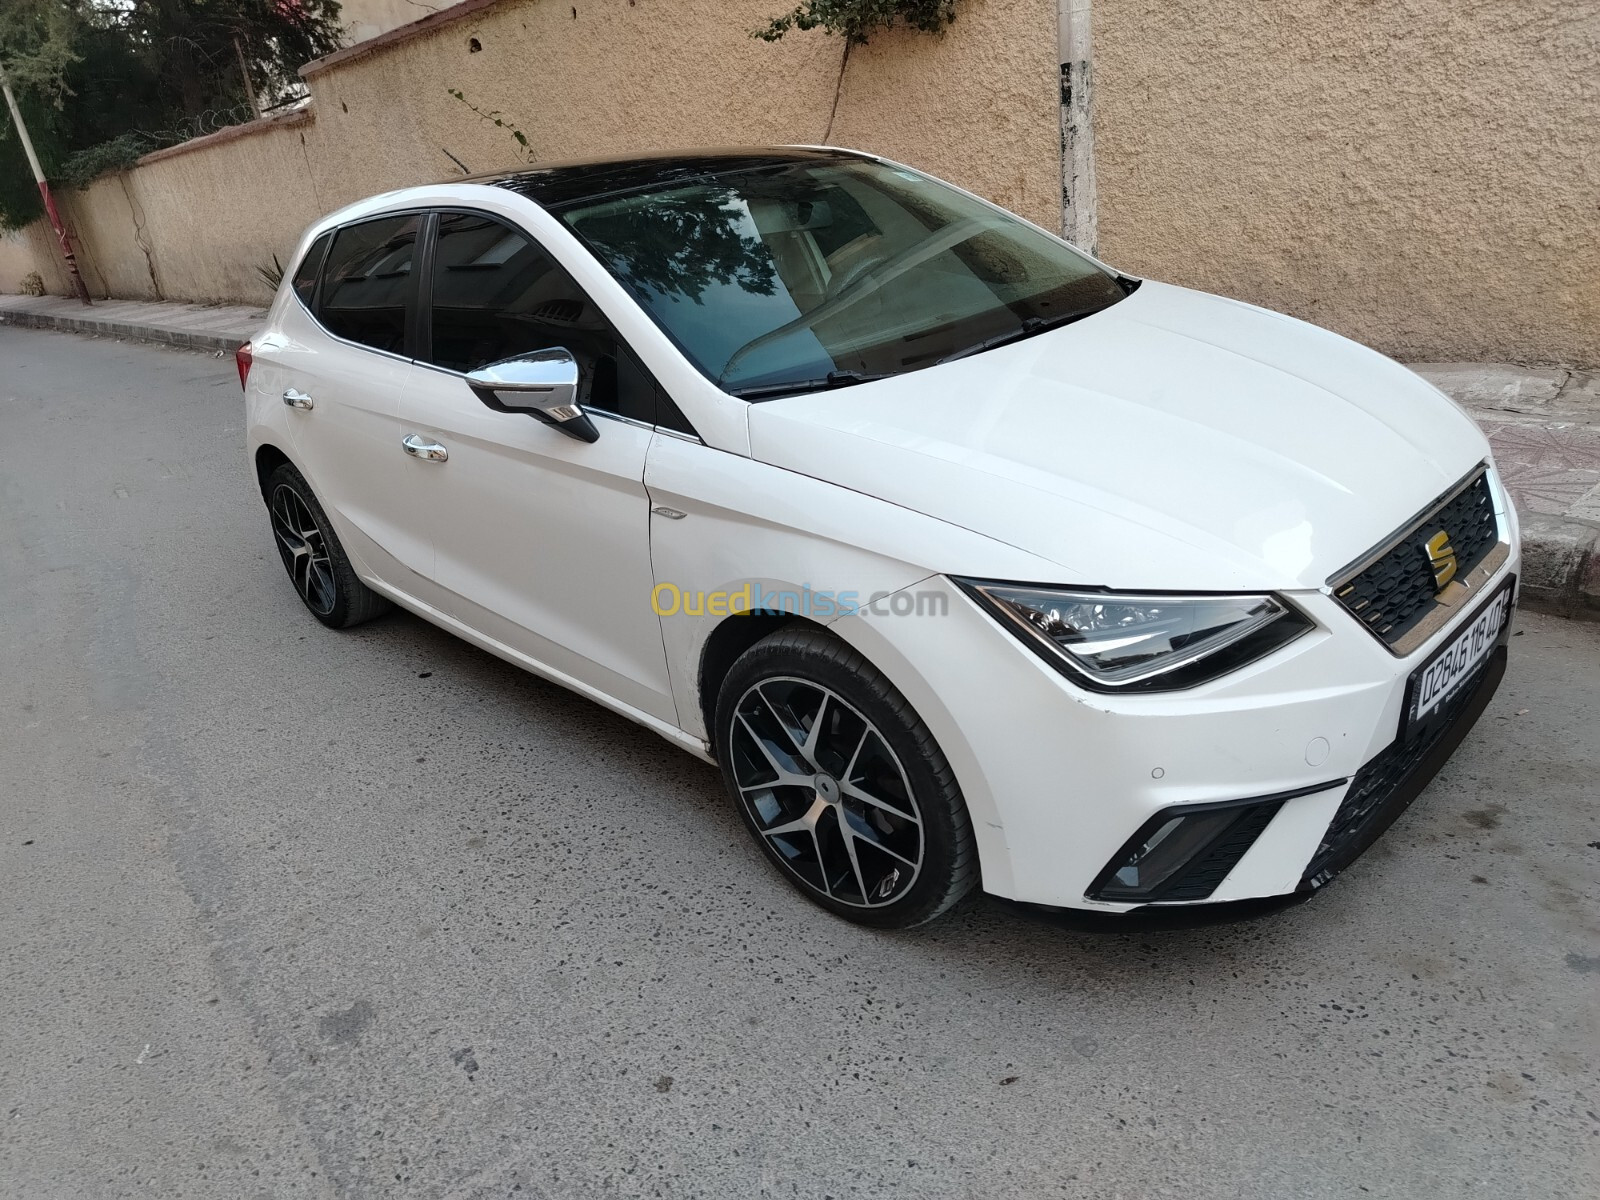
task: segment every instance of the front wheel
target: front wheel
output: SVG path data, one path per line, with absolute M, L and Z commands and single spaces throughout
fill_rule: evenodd
M 816 629 L 791 627 L 763 639 L 739 658 L 721 687 L 717 708 L 717 752 L 727 786 L 756 841 L 789 882 L 817 904 L 854 922 L 877 927 L 904 928 L 926 923 L 947 911 L 978 883 L 978 861 L 970 820 L 951 768 L 920 716 L 881 673 L 840 639 Z

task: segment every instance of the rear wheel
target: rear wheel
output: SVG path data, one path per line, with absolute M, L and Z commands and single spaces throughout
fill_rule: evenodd
M 840 639 L 810 627 L 777 631 L 750 649 L 735 664 L 721 688 L 717 709 L 717 750 L 727 787 L 759 846 L 791 883 L 811 900 L 839 915 L 867 926 L 904 928 L 930 921 L 948 910 L 978 883 L 978 862 L 969 817 L 951 769 L 923 721 L 881 673 Z
M 318 620 L 333 628 L 347 628 L 388 612 L 392 604 L 366 586 L 358 577 L 321 506 L 301 474 L 287 462 L 277 467 L 266 481 L 265 493 L 274 537 L 286 571 L 303 602 Z

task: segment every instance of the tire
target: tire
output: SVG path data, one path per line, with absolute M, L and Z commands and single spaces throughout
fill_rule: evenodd
M 728 791 L 757 844 L 789 882 L 816 904 L 855 923 L 880 928 L 910 928 L 946 913 L 979 883 L 979 864 L 970 819 L 952 770 L 928 728 L 906 700 L 880 672 L 839 638 L 814 628 L 790 626 L 763 639 L 737 659 L 720 688 L 716 711 L 716 751 Z
M 298 470 L 284 462 L 269 475 L 264 490 L 275 541 L 286 571 L 305 605 L 320 622 L 334 629 L 352 627 L 389 611 L 392 603 L 366 586 L 357 575 L 320 503 Z

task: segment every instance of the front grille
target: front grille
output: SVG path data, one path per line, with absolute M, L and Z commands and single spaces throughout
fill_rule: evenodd
M 1430 723 L 1430 732 L 1409 742 L 1398 739 L 1358 770 L 1303 876 L 1303 883 L 1317 885 L 1352 861 L 1393 821 L 1430 779 L 1487 704 L 1488 697 L 1482 694 L 1490 671 L 1504 672 L 1504 651 L 1490 656 L 1474 675 L 1445 706 L 1439 720 Z M 1438 762 L 1424 762 L 1438 752 Z
M 1337 599 L 1386 645 L 1393 646 L 1438 608 L 1435 569 L 1427 543 L 1439 533 L 1447 534 L 1456 559 L 1456 578 L 1463 579 L 1491 552 L 1500 537 L 1486 470 L 1470 482 L 1448 496 L 1369 565 L 1333 586 Z

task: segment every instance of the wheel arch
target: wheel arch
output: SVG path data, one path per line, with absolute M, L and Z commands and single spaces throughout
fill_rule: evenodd
M 714 760 L 716 751 L 715 726 L 715 711 L 722 684 L 735 663 L 750 647 L 778 630 L 798 625 L 820 630 L 826 629 L 822 624 L 797 614 L 763 610 L 733 614 L 725 618 L 714 627 L 701 648 L 697 681 L 698 706 L 708 734 L 709 750 Z
M 954 773 L 968 811 L 979 852 L 983 890 L 1004 896 L 1014 895 L 1011 852 L 1001 814 L 980 759 L 951 707 L 916 664 L 916 657 L 895 639 L 892 624 L 857 612 L 829 624 L 828 632 L 848 645 L 876 668 L 905 698 L 919 718 L 926 724 Z
M 292 460 L 278 446 L 265 441 L 256 450 L 253 457 L 254 466 L 261 492 L 265 496 L 267 482 L 273 472 L 281 465 L 293 465 Z

